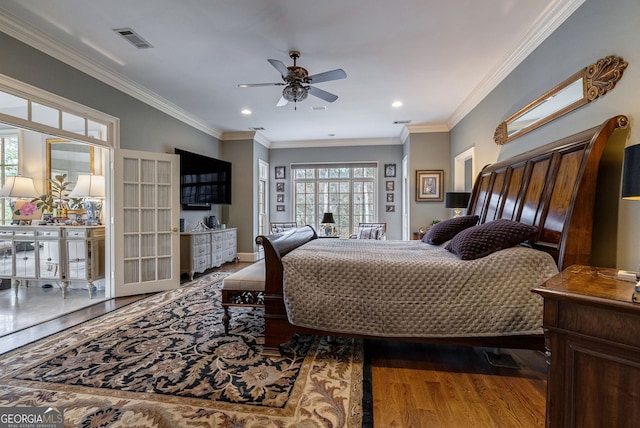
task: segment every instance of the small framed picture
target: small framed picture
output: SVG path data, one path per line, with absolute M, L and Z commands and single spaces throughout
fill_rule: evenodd
M 396 164 L 385 164 L 384 167 L 384 171 L 385 177 L 396 177 Z
M 392 193 L 387 193 L 386 196 L 386 201 L 389 202 L 394 202 L 394 194 Z
M 275 167 L 275 178 L 278 179 L 285 179 L 286 177 L 286 170 L 285 166 L 279 166 Z
M 386 205 L 386 212 L 395 212 L 395 205 Z
M 276 210 L 279 212 L 284 212 L 285 210 L 285 205 L 276 205 Z
M 394 191 L 395 189 L 394 181 L 386 181 L 386 191 Z
M 284 194 L 277 194 L 277 202 L 280 203 L 284 203 Z
M 43 213 L 42 216 L 42 221 L 46 222 L 47 223 L 51 223 L 53 218 L 53 214 L 51 213 Z
M 444 200 L 442 191 L 443 179 L 444 170 L 416 170 L 416 202 L 439 202 Z
M 276 191 L 279 192 L 284 192 L 285 184 L 284 182 L 279 182 L 277 183 L 276 184 Z

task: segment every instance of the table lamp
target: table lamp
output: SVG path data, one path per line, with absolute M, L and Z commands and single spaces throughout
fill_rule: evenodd
M 333 224 L 334 226 L 335 222 L 332 212 L 327 212 L 329 213 L 324 213 L 321 223 L 322 223 L 324 227 L 324 231 L 326 236 L 332 236 L 334 233 L 334 229 Z
M 19 199 L 25 199 L 32 200 L 40 197 L 40 195 L 36 189 L 32 177 L 14 176 L 10 176 L 6 178 L 4 185 L 0 191 L 0 197 L 9 199 L 10 208 L 13 215 L 15 209 L 16 201 Z
M 470 198 L 471 193 L 467 192 L 447 192 L 445 195 L 445 204 L 446 208 L 454 208 L 455 217 L 460 217 L 461 213 L 461 208 L 467 208 Z
M 82 205 L 86 212 L 87 218 L 86 225 L 91 226 L 100 225 L 101 221 L 100 217 L 103 203 L 102 200 L 105 195 L 105 176 L 88 174 L 80 174 L 77 178 L 76 184 L 73 190 L 68 195 L 69 198 L 83 198 Z

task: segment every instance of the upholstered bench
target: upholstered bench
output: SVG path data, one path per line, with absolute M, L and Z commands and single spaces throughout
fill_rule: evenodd
M 229 309 L 230 306 L 242 306 L 259 307 L 264 305 L 265 275 L 265 263 L 263 259 L 247 267 L 240 270 L 224 278 L 222 288 L 222 305 L 224 310 L 223 321 L 225 333 L 228 333 L 230 320 Z

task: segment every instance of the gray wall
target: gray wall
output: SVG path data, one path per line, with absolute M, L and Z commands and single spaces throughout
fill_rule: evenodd
M 232 163 L 232 204 L 223 206 L 223 218 L 229 227 L 238 227 L 238 253 L 253 253 L 255 246 L 254 240 L 257 232 L 257 179 L 257 160 L 254 160 L 257 143 L 252 140 L 235 140 L 233 141 L 223 141 L 222 146 L 222 155 L 224 159 Z
M 620 114 L 628 115 L 631 120 L 630 138 L 625 145 L 640 144 L 640 129 L 636 123 L 640 113 L 640 58 L 638 21 L 640 23 L 640 2 L 636 0 L 586 0 L 584 4 L 451 131 L 451 152 L 452 158 L 475 144 L 476 150 L 475 164 L 479 170 L 482 166 L 600 124 L 608 118 Z M 622 79 L 611 93 L 581 108 L 501 147 L 496 146 L 492 139 L 495 127 L 508 116 L 580 69 L 611 53 L 622 56 L 629 64 Z M 617 223 L 616 235 L 601 236 L 596 244 L 606 247 L 615 254 L 615 266 L 621 269 L 637 270 L 640 259 L 640 247 L 637 243 L 640 236 L 640 203 L 632 201 L 622 201 L 618 196 L 618 215 L 610 205 L 600 204 L 596 213 L 597 222 Z M 609 263 L 595 259 L 594 264 Z M 619 193 L 618 189 L 609 189 Z
M 281 222 L 294 220 L 294 214 L 292 210 L 292 197 L 290 165 L 296 163 L 319 162 L 365 162 L 378 161 L 378 221 L 387 223 L 387 239 L 401 239 L 402 224 L 401 213 L 401 182 L 402 176 L 401 165 L 403 149 L 401 145 L 381 145 L 377 146 L 328 147 L 271 149 L 269 154 L 270 170 L 270 176 L 274 178 L 274 167 L 279 166 L 286 166 L 285 197 L 285 212 L 276 212 L 276 180 L 270 180 L 270 193 L 271 197 L 270 216 L 270 222 Z M 386 194 L 385 183 L 388 179 L 395 181 L 394 201 L 391 205 L 395 205 L 395 212 L 386 212 Z M 384 166 L 388 163 L 396 163 L 396 178 L 384 178 Z
M 453 210 L 445 208 L 444 200 L 440 202 L 416 202 L 416 170 L 443 170 L 443 194 L 453 189 L 453 181 L 449 166 L 450 154 L 450 148 L 449 133 L 412 133 L 405 144 L 408 145 L 409 165 L 409 177 L 410 187 L 409 192 L 410 204 L 410 231 L 415 232 L 421 227 L 429 226 L 435 220 L 443 220 L 453 216 Z

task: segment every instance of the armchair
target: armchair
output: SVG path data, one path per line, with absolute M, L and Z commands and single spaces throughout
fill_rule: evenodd
M 382 240 L 386 239 L 386 223 L 359 223 L 358 229 L 357 233 L 350 235 L 350 239 L 373 239 Z

